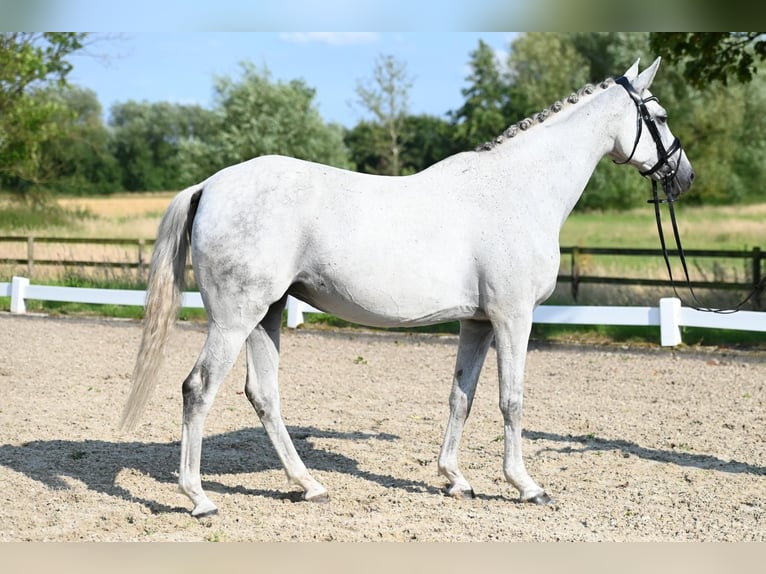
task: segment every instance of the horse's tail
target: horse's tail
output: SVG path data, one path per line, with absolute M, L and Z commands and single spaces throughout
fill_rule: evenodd
M 132 385 L 119 426 L 123 431 L 132 430 L 136 425 L 157 383 L 164 348 L 177 315 L 185 285 L 185 269 L 192 225 L 203 186 L 199 184 L 181 192 L 172 200 L 161 221 L 152 257 L 145 306 L 145 316 L 141 341 L 132 378 Z

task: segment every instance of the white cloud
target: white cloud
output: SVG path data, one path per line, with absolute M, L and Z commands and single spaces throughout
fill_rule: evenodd
M 352 45 L 376 42 L 379 38 L 378 33 L 374 32 L 292 32 L 280 34 L 280 38 L 285 41 L 296 43 L 323 43 L 336 46 L 347 45 Z

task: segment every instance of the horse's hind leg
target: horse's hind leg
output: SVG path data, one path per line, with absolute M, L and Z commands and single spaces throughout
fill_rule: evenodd
M 219 387 L 235 362 L 249 329 L 220 329 L 215 322 L 211 322 L 205 345 L 191 372 L 183 384 L 183 418 L 181 448 L 181 462 L 179 472 L 179 489 L 189 497 L 194 505 L 192 516 L 199 517 L 215 513 L 217 509 L 204 492 L 201 485 L 200 468 L 202 439 L 204 422 Z
M 288 433 L 281 415 L 278 383 L 279 341 L 282 313 L 287 297 L 272 305 L 265 319 L 252 331 L 247 340 L 247 379 L 245 389 L 246 394 L 255 409 L 275 449 L 290 482 L 301 487 L 304 492 L 303 496 L 306 501 L 323 502 L 328 500 L 327 490 L 311 476 L 300 458 Z
M 464 424 L 470 412 L 479 376 L 489 347 L 494 336 L 490 322 L 464 321 L 461 323 L 458 350 L 452 389 L 449 401 L 450 413 L 445 436 L 438 462 L 439 472 L 449 480 L 448 494 L 457 498 L 474 495 L 473 490 L 458 468 L 458 451 Z

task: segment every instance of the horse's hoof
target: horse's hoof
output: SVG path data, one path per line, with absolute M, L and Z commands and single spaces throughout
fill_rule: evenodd
M 469 499 L 474 499 L 476 496 L 474 491 L 472 488 L 464 489 L 458 488 L 452 487 L 454 488 L 449 488 L 446 492 L 447 495 L 453 498 L 458 500 Z
M 330 498 L 328 492 L 325 492 L 309 497 L 304 496 L 304 500 L 310 502 L 314 503 L 323 504 L 329 503 Z
M 525 502 L 532 503 L 537 505 L 550 506 L 555 506 L 555 501 L 548 496 L 546 492 L 542 492 L 542 493 L 535 496 L 531 498 L 525 500 Z
M 200 519 L 217 515 L 218 513 L 218 508 L 213 508 L 208 510 L 204 510 L 197 512 L 196 510 L 192 512 L 192 516 L 197 519 Z
M 192 516 L 196 518 L 202 518 L 211 516 L 217 514 L 218 510 L 216 506 L 213 502 L 206 498 L 200 502 L 201 503 L 196 504 L 191 513 Z

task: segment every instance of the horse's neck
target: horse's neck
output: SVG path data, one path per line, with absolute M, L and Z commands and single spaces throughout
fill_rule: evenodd
M 506 158 L 498 158 L 507 166 L 515 165 L 521 156 L 525 164 L 523 172 L 527 174 L 528 192 L 523 192 L 530 200 L 541 205 L 551 219 L 557 222 L 560 228 L 581 196 L 599 161 L 613 149 L 616 130 L 614 123 L 620 118 L 616 106 L 621 105 L 612 86 L 584 99 L 561 112 L 544 123 L 533 126 L 530 131 L 511 141 L 520 147 L 509 146 L 500 155 L 508 154 Z M 502 150 L 504 143 L 495 149 Z

